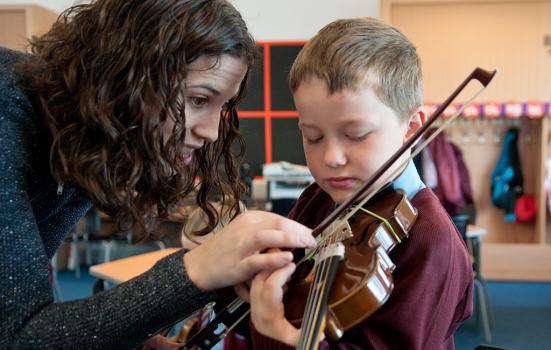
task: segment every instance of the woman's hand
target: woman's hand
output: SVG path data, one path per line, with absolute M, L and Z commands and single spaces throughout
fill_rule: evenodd
M 300 333 L 285 317 L 285 312 L 283 302 L 284 286 L 292 274 L 295 270 L 295 264 L 291 263 L 272 272 L 267 271 L 263 271 L 256 275 L 252 281 L 250 292 L 248 296 L 251 306 L 251 319 L 256 329 L 264 335 L 270 337 L 294 347 L 297 345 Z M 242 289 L 240 295 L 244 292 Z
M 316 243 L 310 229 L 296 222 L 272 213 L 260 211 L 247 211 L 208 238 L 205 242 L 184 255 L 184 263 L 190 279 L 200 288 L 210 290 L 233 285 L 249 280 L 260 271 L 273 271 L 289 264 L 293 260 L 292 252 L 275 250 L 265 251 L 269 248 L 294 248 L 313 247 Z

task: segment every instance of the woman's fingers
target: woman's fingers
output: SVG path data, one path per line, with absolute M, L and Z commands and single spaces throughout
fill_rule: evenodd
M 252 252 L 262 250 L 268 248 L 300 248 L 313 247 L 316 245 L 316 241 L 312 236 L 310 231 L 294 231 L 286 230 L 264 229 L 256 232 L 252 238 L 246 243 L 250 244 L 249 250 Z
M 188 275 L 197 286 L 203 289 L 209 290 L 236 284 L 251 279 L 255 274 L 264 269 L 272 270 L 277 269 L 291 262 L 293 258 L 291 252 L 282 252 L 270 250 L 272 248 L 303 248 L 316 246 L 315 240 L 311 235 L 311 230 L 301 224 L 272 213 L 253 211 L 249 211 L 239 216 L 215 234 L 207 238 L 205 242 L 184 255 L 184 263 Z M 215 256 L 217 261 L 212 261 Z
M 248 211 L 231 223 L 238 223 L 246 225 L 250 228 L 254 228 L 251 237 L 249 237 L 248 242 L 261 248 L 288 248 L 314 246 L 316 243 L 312 235 L 312 230 L 305 226 L 295 221 L 270 212 L 258 211 Z

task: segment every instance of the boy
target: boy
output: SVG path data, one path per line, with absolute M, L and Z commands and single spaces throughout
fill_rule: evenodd
M 290 86 L 297 107 L 307 162 L 316 182 L 304 191 L 289 217 L 314 228 L 325 216 L 357 190 L 425 121 L 422 94 L 421 67 L 415 48 L 398 30 L 375 19 L 364 18 L 336 21 L 323 28 L 300 52 L 290 72 Z M 424 187 L 412 161 L 393 183 L 394 188 L 402 188 L 418 211 L 418 218 L 408 237 L 389 254 L 397 268 L 393 271 L 394 289 L 386 303 L 368 319 L 349 330 L 337 342 L 321 341 L 319 349 L 454 349 L 453 334 L 463 320 L 469 317 L 472 311 L 472 268 L 463 242 L 451 220 L 431 190 Z M 250 331 L 254 349 L 281 349 L 296 345 L 299 332 L 284 319 L 282 302 L 283 286 L 293 269 L 288 267 L 270 274 L 263 273 L 254 278 L 250 293 L 252 317 L 257 328 Z M 273 328 L 280 329 L 279 341 L 264 337 L 259 332 Z

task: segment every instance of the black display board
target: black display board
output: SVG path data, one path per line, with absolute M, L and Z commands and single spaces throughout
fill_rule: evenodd
M 249 164 L 252 174 L 257 175 L 262 174 L 262 170 L 261 165 L 265 163 L 265 122 L 264 118 L 244 118 L 240 120 L 240 131 L 245 140 L 246 144 L 245 156 L 243 162 Z
M 259 58 L 255 69 L 252 74 L 245 98 L 239 107 L 240 123 L 241 132 L 247 145 L 244 161 L 250 165 L 254 175 L 262 175 L 262 164 L 278 161 L 287 161 L 299 164 L 305 164 L 301 135 L 297 125 L 298 121 L 293 99 L 288 87 L 288 75 L 293 62 L 304 43 L 300 42 L 283 43 L 279 42 L 258 42 Z M 271 101 L 267 106 L 264 101 Z
M 250 73 L 251 75 L 247 89 L 247 93 L 239 108 L 240 110 L 247 111 L 262 111 L 265 109 L 264 104 L 264 70 L 263 53 L 264 51 L 262 46 L 257 46 L 258 58 L 254 70 Z
M 271 76 L 271 94 L 272 110 L 281 110 L 288 111 L 296 109 L 294 103 L 291 92 L 288 87 L 288 76 L 292 65 L 302 46 L 293 45 L 291 46 L 272 46 L 270 50 L 271 56 L 270 62 L 271 64 L 270 70 Z
M 292 163 L 305 165 L 306 162 L 303 150 L 302 137 L 298 127 L 298 118 L 273 118 L 272 121 L 272 161 L 276 162 L 279 161 L 287 161 Z

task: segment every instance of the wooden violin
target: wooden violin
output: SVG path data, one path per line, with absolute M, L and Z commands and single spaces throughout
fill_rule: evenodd
M 408 199 L 404 191 L 388 189 L 382 191 L 373 198 L 330 237 L 317 236 L 326 241 L 319 244 L 316 252 L 308 252 L 307 255 L 317 256 L 321 255 L 321 259 L 301 259 L 291 280 L 288 284 L 284 300 L 286 318 L 294 325 L 300 326 L 303 321 L 314 317 L 304 310 L 316 310 L 316 306 L 307 307 L 307 298 L 309 290 L 317 283 L 324 282 L 326 278 L 318 274 L 316 279 L 313 271 L 326 270 L 325 275 L 329 276 L 334 274 L 333 283 L 328 296 L 325 333 L 332 339 L 339 339 L 345 331 L 356 325 L 371 315 L 387 300 L 393 288 L 392 272 L 395 267 L 388 254 L 396 245 L 406 238 L 417 217 L 417 212 Z M 338 258 L 333 266 L 325 260 L 322 250 L 331 245 L 332 241 L 341 242 L 344 255 Z

